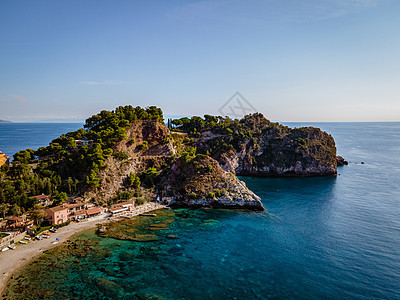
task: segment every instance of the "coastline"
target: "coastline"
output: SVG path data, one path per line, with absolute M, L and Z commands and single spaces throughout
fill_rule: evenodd
M 0 297 L 1 297 L 10 279 L 14 276 L 29 263 L 34 259 L 39 256 L 45 251 L 59 246 L 64 244 L 68 239 L 81 232 L 90 229 L 95 228 L 97 224 L 106 223 L 117 220 L 113 219 L 109 220 L 107 215 L 102 215 L 91 219 L 87 219 L 78 223 L 71 223 L 70 225 L 60 228 L 56 233 L 52 233 L 49 239 L 37 240 L 31 240 L 27 245 L 19 245 L 13 250 L 9 250 L 5 252 L 0 252 Z M 146 203 L 135 208 L 127 214 L 130 218 L 138 215 L 163 208 L 166 206 L 156 203 Z M 59 240 L 57 244 L 51 244 L 58 238 Z

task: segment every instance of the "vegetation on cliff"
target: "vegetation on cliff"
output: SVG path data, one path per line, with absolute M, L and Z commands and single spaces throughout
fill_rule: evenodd
M 162 110 L 154 106 L 145 108 L 128 106 L 119 107 L 112 111 L 102 111 L 86 120 L 82 129 L 66 133 L 55 139 L 46 147 L 42 147 L 37 150 L 27 149 L 16 152 L 11 166 L 5 165 L 0 168 L 0 201 L 2 212 L 11 212 L 16 215 L 37 209 L 35 195 L 43 194 L 52 195 L 55 204 L 60 204 L 70 196 L 77 195 L 84 195 L 86 199 L 108 204 L 134 198 L 139 204 L 149 197 L 162 196 L 173 196 L 180 201 L 195 205 L 217 204 L 226 205 L 242 203 L 238 206 L 259 202 L 259 198 L 244 186 L 233 174 L 270 176 L 275 175 L 286 176 L 290 175 L 301 176 L 328 175 L 336 173 L 336 152 L 335 143 L 332 137 L 319 129 L 311 127 L 293 129 L 267 120 L 263 115 L 258 113 L 246 116 L 240 120 L 235 120 L 225 117 L 205 115 L 204 118 L 197 117 L 176 119 L 169 122 L 171 131 L 164 125 Z
M 162 122 L 163 116 L 161 109 L 154 106 L 146 108 L 128 106 L 119 107 L 112 111 L 103 111 L 87 119 L 83 128 L 73 132 L 68 132 L 55 139 L 46 147 L 42 147 L 37 150 L 28 149 L 17 152 L 14 156 L 11 166 L 3 165 L 0 170 L 0 203 L 6 203 L 3 210 L 10 212 L 15 211 L 19 214 L 33 208 L 37 200 L 31 196 L 42 194 L 51 195 L 57 199 L 62 192 L 69 195 L 79 194 L 86 190 L 99 188 L 100 184 L 99 174 L 101 170 L 107 168 L 106 159 L 113 155 L 117 157 L 124 154 L 113 151 L 115 144 L 126 137 L 126 133 L 131 124 L 138 121 Z M 78 145 L 77 141 L 86 141 L 86 145 Z
M 226 160 L 240 158 L 233 169 L 228 167 L 227 169 L 239 175 L 278 175 L 282 176 L 289 175 L 305 176 L 310 175 L 330 175 L 336 173 L 336 149 L 334 139 L 328 134 L 317 128 L 305 127 L 292 129 L 277 123 L 270 122 L 260 113 L 244 116 L 241 120 L 233 120 L 227 117 L 218 117 L 206 115 L 202 118 L 196 116 L 191 118 L 183 118 L 171 121 L 172 127 L 171 129 L 187 133 L 189 137 L 195 138 L 195 145 L 199 153 L 207 154 L 219 161 L 222 166 L 226 166 Z

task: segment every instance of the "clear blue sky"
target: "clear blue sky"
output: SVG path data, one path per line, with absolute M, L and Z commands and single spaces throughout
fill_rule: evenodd
M 219 114 L 218 109 L 237 91 L 269 119 L 276 121 L 400 121 L 400 0 L 325 0 L 167 1 L 39 0 L 0 0 L 0 118 L 18 122 L 79 122 L 103 109 L 110 109 L 127 104 L 146 106 L 156 105 L 162 108 L 165 114 L 188 115 Z

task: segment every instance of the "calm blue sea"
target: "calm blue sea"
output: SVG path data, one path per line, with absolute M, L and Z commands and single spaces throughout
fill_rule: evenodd
M 30 148 L 36 150 L 40 147 L 44 146 L 48 146 L 51 141 L 64 133 L 77 130 L 83 127 L 83 124 L 77 123 L 5 123 L 0 123 L 0 151 L 10 156 L 11 159 L 16 152 Z
M 159 218 L 170 218 L 168 230 L 151 231 L 160 237 L 157 242 L 141 243 L 96 237 L 91 233 L 85 233 L 82 237 L 100 241 L 97 249 L 109 250 L 109 254 L 100 261 L 91 256 L 77 260 L 70 258 L 71 263 L 52 269 L 41 262 L 37 263 L 37 286 L 52 287 L 55 293 L 51 298 L 63 297 L 73 298 L 102 297 L 131 299 L 136 293 L 161 296 L 165 299 L 337 299 L 400 299 L 400 123 L 289 123 L 290 127 L 310 125 L 322 128 L 335 138 L 339 154 L 346 158 L 351 164 L 339 168 L 338 177 L 310 178 L 242 178 L 253 191 L 261 197 L 268 212 L 258 212 L 218 210 L 178 210 Z M 6 135 L 1 129 L 0 141 L 5 141 L 24 131 L 30 140 L 39 140 L 47 144 L 42 135 L 48 136 L 57 126 L 62 132 L 76 129 L 71 124 L 61 125 L 42 124 L 41 130 L 32 131 L 32 125 L 9 125 Z M 37 143 L 15 143 L 14 147 L 39 147 Z M 103 285 L 99 278 L 108 280 L 108 288 Z M 176 235 L 178 239 L 167 239 L 168 234 Z M 129 233 L 136 229 L 125 228 Z

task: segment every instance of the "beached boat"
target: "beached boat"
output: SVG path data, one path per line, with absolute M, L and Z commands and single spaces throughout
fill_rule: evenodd
M 21 240 L 21 241 L 18 242 L 22 244 L 27 244 L 29 242 L 25 241 Z
M 47 232 L 43 232 L 42 235 L 46 235 L 49 236 L 51 234 Z
M 30 239 L 31 241 L 31 238 L 26 236 L 25 238 L 24 236 L 24 239 L 29 241 Z
M 10 249 L 7 247 L 5 248 L 4 248 L 0 251 L 4 252 Z
M 7 247 L 12 250 L 16 249 L 16 246 L 10 245 Z
M 43 235 L 40 237 L 47 239 L 50 237 L 47 235 Z

